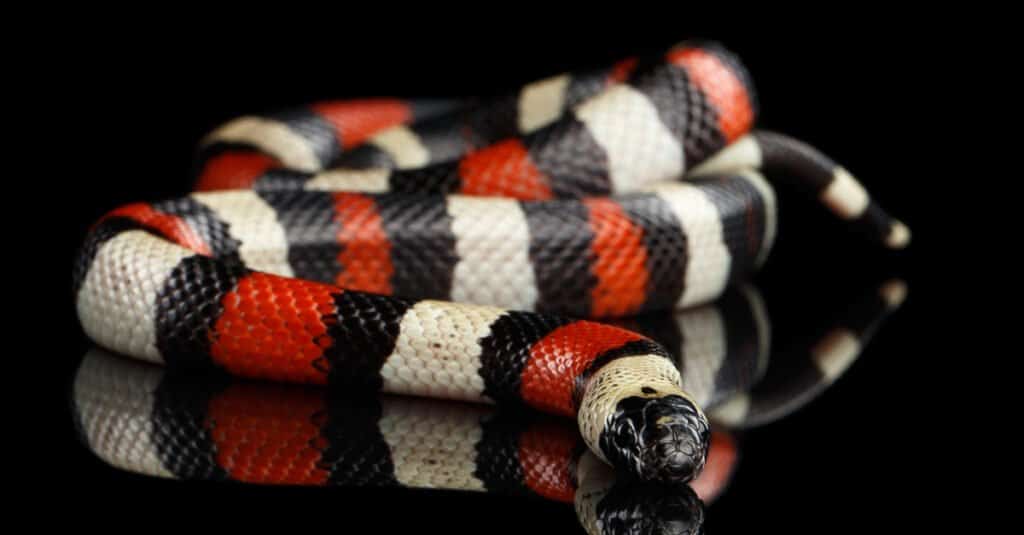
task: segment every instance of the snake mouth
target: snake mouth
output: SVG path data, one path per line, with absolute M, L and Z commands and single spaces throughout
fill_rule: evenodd
M 668 483 L 685 483 L 696 477 L 705 464 L 710 438 L 710 427 L 703 413 L 687 398 L 675 394 L 658 397 L 630 396 L 620 401 L 601 434 L 600 445 L 602 452 L 613 465 L 620 467 L 641 480 Z

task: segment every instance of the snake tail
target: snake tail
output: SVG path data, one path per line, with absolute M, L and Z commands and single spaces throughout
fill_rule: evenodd
M 770 179 L 788 181 L 798 190 L 817 199 L 839 218 L 849 222 L 855 231 L 891 249 L 902 249 L 910 245 L 911 233 L 907 225 L 888 214 L 851 173 L 817 149 L 804 142 L 782 134 L 761 130 L 755 130 L 729 146 L 691 171 L 690 175 L 696 177 L 731 170 L 754 168 L 763 169 Z

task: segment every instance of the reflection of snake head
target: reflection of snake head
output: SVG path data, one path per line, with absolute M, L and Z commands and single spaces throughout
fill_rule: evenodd
M 630 466 L 635 474 L 648 481 L 685 482 L 694 478 L 704 466 L 710 439 L 710 428 L 705 415 L 689 400 L 677 394 L 657 397 L 630 396 L 620 401 L 600 437 L 600 449 L 614 466 Z
M 658 534 L 690 534 L 701 533 L 704 519 L 703 505 L 694 492 L 688 487 L 674 488 L 670 490 L 656 485 L 642 484 L 638 485 L 614 485 L 606 496 L 597 504 L 595 513 L 602 535 L 643 533 Z
M 580 460 L 579 471 L 579 486 L 575 498 L 576 514 L 588 535 L 635 534 L 643 533 L 660 534 L 680 534 L 701 533 L 704 519 L 704 506 L 696 492 L 687 485 L 664 485 L 639 481 L 616 474 L 611 467 L 589 454 L 585 454 Z

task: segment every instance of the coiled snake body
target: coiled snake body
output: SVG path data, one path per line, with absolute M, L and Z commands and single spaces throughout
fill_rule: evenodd
M 737 59 L 718 45 L 684 43 L 655 58 L 626 60 L 610 67 L 542 80 L 501 98 L 461 107 L 382 100 L 317 104 L 298 110 L 231 121 L 204 139 L 197 173 L 200 193 L 170 201 L 127 205 L 108 213 L 89 233 L 75 267 L 74 286 L 80 322 L 90 338 L 115 352 L 177 368 L 216 368 L 247 377 L 327 385 L 340 391 L 371 390 L 483 402 L 522 403 L 547 412 L 577 417 L 584 441 L 599 457 L 644 480 L 689 481 L 704 465 L 710 432 L 705 415 L 681 385 L 680 373 L 661 346 L 627 329 L 562 316 L 608 318 L 707 302 L 763 262 L 775 237 L 775 194 L 756 168 L 779 169 L 869 235 L 892 247 L 905 246 L 910 232 L 880 209 L 852 176 L 810 147 L 775 133 L 750 132 L 757 106 L 749 78 Z
M 785 416 L 826 388 L 852 363 L 877 326 L 902 300 L 907 288 L 897 280 L 852 303 L 843 303 L 839 321 L 811 344 L 780 351 L 771 349 L 771 324 L 756 290 L 746 285 L 721 297 L 715 304 L 675 313 L 652 314 L 628 320 L 629 327 L 650 336 L 670 352 L 683 375 L 685 388 L 715 423 L 705 470 L 687 487 L 651 485 L 616 477 L 592 456 L 570 421 L 519 411 L 498 410 L 480 405 L 385 396 L 351 399 L 332 397 L 319 388 L 265 384 L 222 376 L 200 377 L 178 374 L 149 364 L 120 359 L 101 350 L 90 350 L 76 375 L 71 395 L 74 418 L 83 443 L 101 460 L 123 470 L 157 477 L 280 485 L 404 487 L 528 495 L 575 504 L 578 517 L 588 533 L 698 532 L 703 517 L 699 501 L 710 505 L 728 484 L 737 464 L 739 446 L 731 428 L 756 426 Z

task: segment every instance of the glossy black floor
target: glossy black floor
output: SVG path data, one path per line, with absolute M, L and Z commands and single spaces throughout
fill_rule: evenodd
M 857 32 L 750 36 L 702 31 L 700 35 L 722 40 L 745 60 L 758 86 L 763 113 L 759 125 L 809 140 L 853 171 L 892 212 L 912 226 L 915 241 L 906 253 L 892 254 L 861 242 L 811 203 L 782 189 L 779 240 L 770 261 L 754 282 L 764 294 L 774 326 L 773 347 L 799 347 L 841 318 L 848 304 L 890 278 L 904 279 L 910 291 L 904 307 L 886 321 L 848 372 L 810 405 L 774 424 L 738 434 L 740 461 L 726 492 L 707 507 L 705 528 L 710 532 L 767 531 L 819 532 L 830 527 L 874 528 L 882 511 L 900 511 L 929 472 L 922 461 L 932 448 L 922 420 L 922 385 L 929 383 L 934 366 L 925 348 L 936 336 L 930 318 L 944 312 L 943 280 L 929 269 L 929 253 L 939 238 L 910 178 L 920 176 L 919 162 L 907 157 L 908 129 L 918 118 L 923 66 L 904 60 L 921 45 L 892 42 L 898 31 L 865 41 Z M 69 157 L 90 171 L 69 182 L 60 205 L 64 230 L 57 236 L 62 266 L 50 280 L 68 280 L 73 253 L 89 224 L 110 208 L 129 201 L 176 196 L 187 190 L 191 150 L 201 135 L 224 120 L 246 112 L 290 105 L 320 98 L 383 94 L 444 96 L 488 93 L 565 69 L 658 49 L 690 34 L 685 30 L 617 33 L 608 31 L 558 37 L 553 29 L 524 44 L 519 31 L 472 32 L 453 39 L 421 35 L 391 41 L 360 34 L 317 39 L 308 46 L 286 51 L 250 35 L 244 47 L 229 42 L 167 50 L 145 40 L 142 57 L 131 51 L 143 36 L 137 34 L 91 39 L 67 67 L 83 96 L 63 111 L 81 152 Z M 62 375 L 44 398 L 48 437 L 32 452 L 46 458 L 45 479 L 61 483 L 42 487 L 40 495 L 59 503 L 83 526 L 196 528 L 198 518 L 206 528 L 352 529 L 353 524 L 382 533 L 412 531 L 472 533 L 580 532 L 572 506 L 539 500 L 461 493 L 374 489 L 283 488 L 157 480 L 114 470 L 93 457 L 76 439 L 67 405 L 69 382 L 89 345 L 77 326 L 70 294 L 57 288 L 52 315 L 60 326 L 46 373 Z M 912 516 L 886 514 L 886 523 L 912 526 Z

